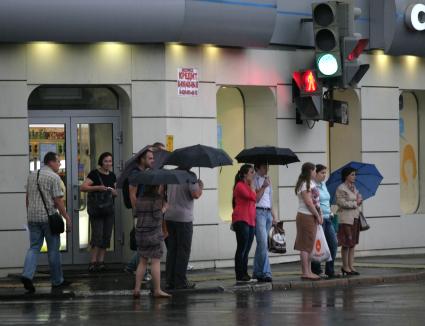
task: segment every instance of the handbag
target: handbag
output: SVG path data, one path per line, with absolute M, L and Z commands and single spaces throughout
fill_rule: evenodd
M 327 243 L 323 229 L 322 225 L 317 225 L 317 229 L 316 236 L 312 252 L 310 254 L 310 259 L 315 262 L 332 261 L 332 259 L 328 244 Z
M 48 216 L 48 221 L 50 230 L 53 235 L 57 235 L 63 233 L 65 229 L 65 227 L 63 219 L 61 215 L 57 212 L 53 213 L 54 214 L 49 214 L 45 200 L 39 184 L 39 178 L 40 170 L 38 170 L 37 175 L 37 186 L 47 214 Z
M 360 231 L 365 231 L 371 228 L 370 227 L 370 226 L 367 221 L 365 217 L 361 211 L 359 214 L 359 219 Z
M 114 210 L 114 200 L 111 191 L 104 191 L 102 192 L 96 191 L 92 192 L 89 192 L 88 196 L 87 211 L 89 215 L 96 216 L 104 216 L 111 215 Z M 101 185 L 104 186 L 102 179 L 98 171 L 96 170 Z
M 284 254 L 286 253 L 286 243 L 285 232 L 283 226 L 283 221 L 279 221 L 276 225 L 272 225 L 272 226 L 269 232 L 268 239 L 268 248 L 269 252 L 273 253 Z

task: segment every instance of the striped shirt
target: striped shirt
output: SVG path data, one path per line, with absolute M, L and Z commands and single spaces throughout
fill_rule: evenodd
M 61 186 L 62 182 L 58 174 L 56 174 L 49 166 L 45 166 L 40 169 L 39 182 L 47 208 L 49 215 L 53 214 L 56 210 L 53 199 L 59 197 L 63 197 L 64 194 Z M 28 176 L 27 183 L 28 209 L 27 213 L 28 221 L 33 223 L 48 222 L 48 216 L 37 186 L 37 172 L 33 172 Z

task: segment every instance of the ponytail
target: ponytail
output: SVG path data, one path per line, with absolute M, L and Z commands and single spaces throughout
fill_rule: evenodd
M 243 164 L 245 165 L 242 165 L 237 173 L 236 172 L 233 189 L 234 190 L 238 182 L 243 181 L 245 177 L 248 173 L 251 168 L 252 170 L 252 165 L 248 164 Z M 232 197 L 232 207 L 235 208 L 235 199 L 233 194 Z

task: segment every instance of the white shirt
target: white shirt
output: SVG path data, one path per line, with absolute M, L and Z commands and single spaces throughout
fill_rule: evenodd
M 269 186 L 265 188 L 263 195 L 260 199 L 256 204 L 256 207 L 269 208 L 273 207 L 272 206 L 272 188 L 269 184 Z M 265 177 L 259 176 L 261 175 L 256 174 L 254 177 L 254 183 L 256 190 L 260 189 L 265 181 Z
M 305 181 L 301 186 L 297 194 L 298 198 L 299 206 L 298 204 L 298 209 L 297 211 L 303 214 L 309 215 L 313 215 L 312 214 L 306 205 L 304 201 L 301 193 L 307 190 L 307 184 Z M 315 182 L 310 182 L 310 190 L 316 187 L 317 186 L 313 183 Z

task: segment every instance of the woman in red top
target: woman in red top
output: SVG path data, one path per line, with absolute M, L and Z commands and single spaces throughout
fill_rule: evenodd
M 256 193 L 253 184 L 254 170 L 252 166 L 248 164 L 244 164 L 235 176 L 235 181 L 232 204 L 233 205 L 232 224 L 233 229 L 236 233 L 237 247 L 235 255 L 235 270 L 237 282 L 249 282 L 251 279 L 247 272 L 248 257 L 255 233 L 255 222 L 256 212 L 255 208 L 256 198 Z

